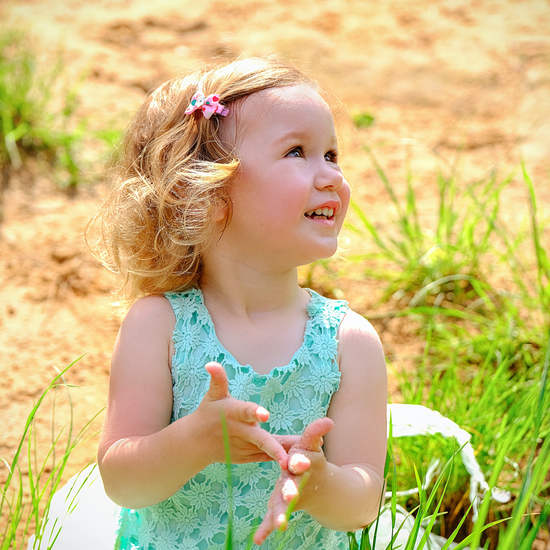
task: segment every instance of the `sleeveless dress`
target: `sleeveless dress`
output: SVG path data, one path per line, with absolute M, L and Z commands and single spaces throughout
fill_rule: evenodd
M 340 374 L 336 359 L 338 343 L 336 336 L 341 321 L 348 310 L 347 302 L 327 299 L 310 290 L 310 300 L 307 307 L 308 315 L 303 342 L 288 365 L 275 368 L 266 375 L 256 373 L 250 365 L 240 365 L 218 340 L 211 317 L 205 306 L 202 292 L 197 288 L 180 293 L 169 293 L 165 295 L 172 305 L 176 319 L 173 337 L 175 351 L 172 364 L 173 398 L 172 422 L 194 412 L 209 387 L 210 376 L 203 366 L 211 360 L 223 364 L 228 377 L 230 394 L 236 399 L 255 402 L 270 411 L 270 419 L 261 426 L 271 433 L 300 435 L 309 423 L 326 415 L 332 395 L 339 388 Z M 220 463 L 212 464 L 192 478 L 174 495 L 157 505 L 137 510 L 122 509 L 116 546 L 116 550 L 223 550 L 227 548 L 242 550 L 254 546 L 250 542 L 252 534 L 267 511 L 267 502 L 281 472 L 274 461 L 231 465 L 231 492 L 228 487 L 227 465 Z M 349 548 L 347 534 L 324 528 L 304 511 L 292 513 L 286 533 L 272 533 L 260 548 L 267 550 L 284 549 L 341 550 Z M 232 513 L 232 547 L 226 544 L 229 517 Z

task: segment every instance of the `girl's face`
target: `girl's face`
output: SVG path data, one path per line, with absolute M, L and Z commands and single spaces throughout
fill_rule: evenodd
M 314 89 L 306 85 L 265 90 L 249 96 L 231 111 L 223 131 L 226 138 L 236 146 L 241 162 L 241 167 L 229 190 L 233 205 L 233 216 L 221 239 L 233 247 L 233 253 L 239 255 L 243 261 L 260 261 L 266 266 L 285 268 L 297 267 L 334 254 L 337 248 L 337 240 L 349 203 L 350 189 L 338 165 L 338 145 L 332 115 L 327 104 Z

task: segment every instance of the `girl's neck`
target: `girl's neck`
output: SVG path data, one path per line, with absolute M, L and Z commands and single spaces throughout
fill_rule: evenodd
M 244 264 L 223 262 L 221 266 L 215 262 L 205 262 L 201 280 L 201 286 L 206 302 L 215 302 L 218 307 L 223 307 L 227 312 L 240 317 L 252 317 L 275 311 L 293 307 L 299 302 L 303 301 L 303 291 L 299 288 L 296 268 L 287 271 L 275 272 L 266 272 Z

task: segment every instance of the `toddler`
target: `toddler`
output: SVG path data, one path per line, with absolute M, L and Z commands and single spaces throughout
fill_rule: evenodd
M 315 83 L 298 70 L 273 57 L 238 60 L 223 66 L 203 69 L 165 83 L 144 102 L 128 130 L 112 192 L 92 223 L 99 227 L 106 261 L 121 275 L 132 304 L 121 327 L 113 354 L 106 418 L 97 459 L 108 496 L 123 508 L 116 547 L 121 550 L 225 549 L 229 522 L 234 549 L 246 549 L 252 541 L 261 548 L 348 549 L 347 532 L 363 528 L 376 518 L 381 496 L 386 445 L 386 369 L 380 342 L 372 326 L 340 300 L 330 300 L 298 285 L 297 267 L 334 254 L 351 192 L 338 164 L 338 145 L 331 111 Z M 230 490 L 225 462 L 224 428 L 228 436 L 231 464 Z M 298 501 L 288 523 L 285 514 L 292 498 Z

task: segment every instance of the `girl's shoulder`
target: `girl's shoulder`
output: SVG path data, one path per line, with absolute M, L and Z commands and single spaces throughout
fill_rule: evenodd
M 376 331 L 370 322 L 363 316 L 355 312 L 351 308 L 347 307 L 346 314 L 341 323 L 340 327 L 339 336 L 340 340 L 344 339 L 347 340 L 363 340 L 365 339 L 374 343 L 380 344 L 380 340 Z
M 165 295 L 159 295 L 151 295 L 140 298 L 133 303 L 126 314 L 126 318 L 134 319 L 137 318 L 149 318 L 152 316 L 164 315 L 169 313 L 172 309 L 170 305 L 170 302 Z
M 121 330 L 128 332 L 129 331 L 135 334 L 141 334 L 158 335 L 162 333 L 169 333 L 174 324 L 175 319 L 173 309 L 169 301 L 162 295 L 150 295 L 139 299 L 131 305 L 125 316 L 122 325 Z
M 340 364 L 341 368 L 358 368 L 367 361 L 369 365 L 371 374 L 378 372 L 380 376 L 385 377 L 386 367 L 382 345 L 379 337 L 376 331 L 372 325 L 366 318 L 359 314 L 348 308 L 345 316 L 342 320 L 338 334 L 339 346 Z
M 185 305 L 191 303 L 202 304 L 202 294 L 198 288 L 191 288 L 183 291 L 169 292 L 162 294 L 149 295 L 138 299 L 131 306 L 126 314 L 124 323 L 129 324 L 138 323 L 155 324 L 164 319 L 172 323 L 179 309 Z
M 375 329 L 367 319 L 350 308 L 348 302 L 344 300 L 336 300 L 325 297 L 311 290 L 307 290 L 312 296 L 307 308 L 310 315 L 319 324 L 326 326 L 335 326 L 337 329 L 338 351 L 340 359 L 340 364 L 349 362 L 349 358 L 354 359 L 368 357 L 385 372 L 385 364 L 381 341 Z

